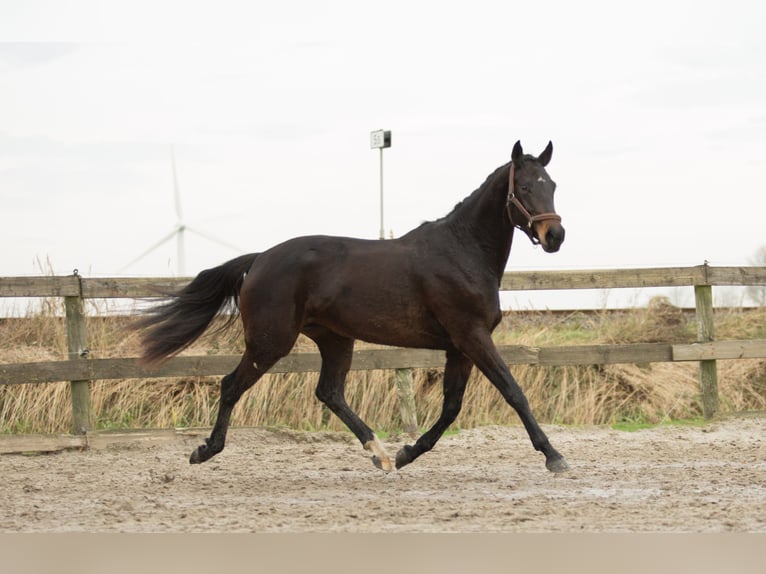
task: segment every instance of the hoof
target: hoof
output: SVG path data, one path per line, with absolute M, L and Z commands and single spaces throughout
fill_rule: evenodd
M 409 445 L 406 445 L 399 450 L 396 456 L 396 468 L 400 469 L 413 461 L 415 457 L 413 455 L 413 447 Z
M 550 472 L 557 473 L 562 473 L 568 471 L 570 468 L 564 457 L 559 455 L 558 457 L 550 459 L 546 461 L 546 467 Z
M 213 457 L 217 453 L 208 447 L 207 440 L 206 438 L 206 444 L 201 445 L 191 453 L 189 460 L 189 464 L 199 464 L 204 462 Z
M 367 442 L 363 445 L 365 450 L 367 450 L 373 453 L 371 458 L 374 465 L 378 468 L 386 472 L 392 471 L 393 467 L 389 456 L 384 447 L 377 437 L 375 435 L 373 439 Z
M 194 450 L 191 454 L 189 460 L 189 464 L 200 464 L 204 460 L 199 452 L 205 448 L 204 445 Z
M 375 455 L 371 457 L 373 463 L 375 467 L 385 472 L 390 472 L 394 469 L 389 459 L 387 458 L 382 460 L 382 459 Z

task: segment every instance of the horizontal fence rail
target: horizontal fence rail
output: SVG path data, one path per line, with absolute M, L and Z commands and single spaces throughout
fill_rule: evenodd
M 700 265 L 688 267 L 676 267 L 555 271 L 514 271 L 505 273 L 500 286 L 501 291 L 598 289 L 700 286 L 766 286 L 766 267 L 718 267 Z M 84 298 L 145 298 L 156 297 L 185 285 L 192 278 L 87 278 L 76 275 L 68 276 L 0 277 L 0 297 L 53 297 L 80 296 Z
M 718 401 L 716 359 L 766 358 L 766 340 L 716 341 L 714 337 L 712 286 L 766 286 L 766 267 L 713 267 L 706 264 L 689 267 L 562 271 L 522 271 L 505 273 L 499 288 L 504 291 L 598 289 L 664 287 L 693 287 L 695 294 L 698 342 L 689 344 L 643 343 L 612 345 L 584 345 L 549 347 L 503 346 L 498 348 L 507 364 L 528 364 L 545 366 L 690 361 L 700 362 L 700 380 L 704 416 L 710 418 L 716 413 Z M 83 307 L 83 300 L 115 298 L 139 299 L 160 297 L 185 285 L 192 278 L 85 278 L 76 273 L 70 276 L 24 277 L 0 278 L 0 297 L 63 297 L 65 302 L 68 346 L 68 360 L 26 363 L 0 364 L 0 384 L 43 383 L 61 381 L 71 381 L 75 433 L 86 432 L 91 426 L 88 386 L 91 380 L 225 375 L 237 365 L 240 356 L 226 355 L 174 357 L 158 368 L 150 369 L 139 364 L 136 358 L 95 359 L 88 356 Z M 356 370 L 387 369 L 442 368 L 445 360 L 443 352 L 418 349 L 383 348 L 355 350 L 351 369 Z M 269 371 L 275 373 L 319 371 L 321 358 L 317 352 L 294 352 L 284 358 Z
M 508 365 L 528 365 L 551 366 L 688 361 L 695 362 L 705 360 L 766 358 L 766 340 L 735 340 L 685 344 L 651 343 L 561 346 L 557 347 L 499 346 L 498 350 Z M 56 382 L 64 380 L 100 380 L 183 377 L 222 376 L 232 371 L 240 361 L 242 355 L 218 355 L 214 356 L 186 356 L 174 357 L 158 368 L 151 369 L 140 365 L 135 358 L 118 358 L 50 361 L 26 363 L 0 364 L 0 384 L 27 384 Z M 446 358 L 442 351 L 392 348 L 358 350 L 354 352 L 351 370 L 391 370 L 413 368 L 442 368 Z M 321 363 L 319 352 L 296 352 L 285 357 L 270 369 L 269 373 L 288 373 L 319 372 Z

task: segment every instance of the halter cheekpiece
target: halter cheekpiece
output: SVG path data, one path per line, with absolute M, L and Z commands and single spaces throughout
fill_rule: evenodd
M 532 227 L 534 223 L 548 220 L 561 222 L 561 218 L 558 214 L 551 212 L 544 213 L 536 215 L 532 215 L 526 208 L 518 198 L 515 193 L 515 166 L 512 160 L 510 165 L 509 184 L 506 205 L 507 214 L 511 223 L 517 228 L 525 232 L 530 238 L 534 244 L 539 244 L 540 240 L 534 235 Z M 515 222 L 512 216 L 511 209 L 512 205 L 516 207 L 527 220 L 526 225 Z

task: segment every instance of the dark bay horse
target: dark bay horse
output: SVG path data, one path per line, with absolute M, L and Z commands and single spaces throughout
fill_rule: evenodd
M 245 391 L 255 384 L 278 360 L 289 353 L 301 332 L 316 343 L 323 359 L 316 394 L 349 428 L 372 455 L 374 464 L 386 472 L 407 465 L 432 448 L 459 413 L 470 372 L 475 364 L 520 416 L 535 449 L 544 453 L 548 470 L 561 473 L 569 468 L 563 456 L 554 449 L 532 414 L 527 400 L 496 348 L 490 335 L 501 319 L 498 290 L 517 228 L 547 252 L 557 252 L 564 239 L 564 229 L 554 209 L 554 184 L 545 169 L 552 155 L 551 142 L 538 157 L 524 154 L 519 141 L 513 146 L 511 162 L 495 170 L 486 181 L 444 218 L 423 224 L 399 239 L 371 240 L 323 236 L 296 237 L 261 253 L 244 255 L 201 273 L 190 283 L 148 313 L 137 325 L 144 329 L 142 361 L 156 365 L 187 347 L 203 333 L 217 314 L 228 306 L 239 307 L 247 347 L 237 368 L 222 379 L 219 413 L 210 437 L 190 455 L 190 463 L 202 463 L 223 450 L 232 409 Z M 436 423 L 413 444 L 399 449 L 394 462 L 369 426 L 349 407 L 344 396 L 345 380 L 351 364 L 355 338 L 384 345 L 438 349 L 446 351 L 442 411 Z

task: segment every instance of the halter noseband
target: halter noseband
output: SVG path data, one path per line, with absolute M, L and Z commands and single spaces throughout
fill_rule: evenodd
M 534 244 L 539 244 L 540 240 L 532 233 L 532 227 L 534 223 L 548 220 L 561 222 L 561 218 L 558 214 L 551 212 L 534 215 L 530 214 L 520 200 L 516 197 L 514 188 L 515 172 L 515 165 L 511 161 L 508 192 L 506 204 L 507 213 L 510 221 L 514 227 L 518 228 L 526 233 Z M 519 223 L 514 222 L 511 212 L 511 205 L 515 206 L 527 220 L 526 226 L 523 226 Z

